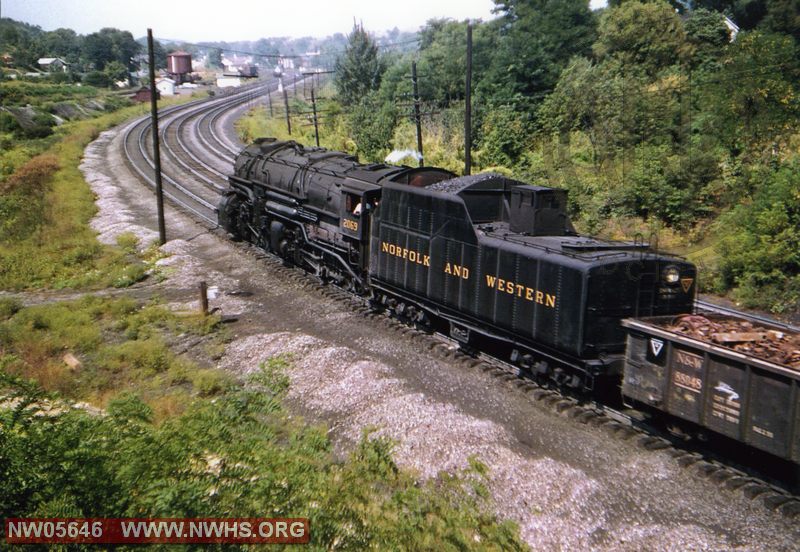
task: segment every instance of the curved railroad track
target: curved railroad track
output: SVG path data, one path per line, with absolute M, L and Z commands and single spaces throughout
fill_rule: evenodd
M 452 360 L 468 369 L 480 369 L 530 397 L 532 401 L 546 405 L 559 414 L 571 417 L 579 422 L 603 427 L 617 438 L 634 440 L 644 449 L 667 452 L 681 465 L 718 483 L 721 488 L 738 489 L 748 497 L 761 500 L 765 506 L 791 516 L 800 515 L 800 498 L 793 495 L 782 482 L 751 466 L 744 466 L 694 444 L 685 444 L 658 428 L 652 427 L 620 407 L 597 404 L 536 383 L 516 367 L 482 354 L 475 356 L 462 352 L 448 337 L 428 334 L 397 320 L 386 312 L 375 312 L 364 298 L 330 285 L 322 284 L 301 269 L 285 266 L 283 261 L 248 243 L 239 243 L 239 247 L 269 264 L 272 270 L 301 282 L 303 286 L 344 302 L 365 316 L 420 342 L 435 355 Z M 235 155 L 243 145 L 223 132 L 221 120 L 229 111 L 252 103 L 277 89 L 277 81 L 271 80 L 257 83 L 217 98 L 200 100 L 160 110 L 159 128 L 161 137 L 163 189 L 167 198 L 207 227 L 218 229 L 216 205 L 226 186 L 227 174 L 231 172 Z M 154 188 L 150 116 L 132 122 L 124 132 L 124 153 L 131 170 L 145 183 Z M 698 300 L 696 309 L 740 316 L 797 330 L 768 318 L 751 315 Z
M 232 137 L 224 135 L 218 123 L 221 116 L 233 109 L 254 104 L 261 98 L 277 89 L 277 80 L 269 79 L 236 90 L 219 97 L 192 101 L 188 103 L 159 110 L 159 127 L 163 194 L 172 202 L 213 227 L 217 224 L 217 204 L 220 196 L 226 188 L 227 175 L 231 171 L 234 158 L 241 146 Z M 124 156 L 129 167 L 139 179 L 149 186 L 155 189 L 154 166 L 152 144 L 152 127 L 149 115 L 134 121 L 124 132 Z

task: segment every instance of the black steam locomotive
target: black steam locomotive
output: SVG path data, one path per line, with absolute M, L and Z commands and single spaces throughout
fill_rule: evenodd
M 350 155 L 273 139 L 260 139 L 239 154 L 228 192 L 219 205 L 219 224 L 237 238 L 250 241 L 336 284 L 367 296 L 376 304 L 405 319 L 450 335 L 465 347 L 488 351 L 539 378 L 547 378 L 580 390 L 618 389 L 626 337 L 620 323 L 624 318 L 692 312 L 695 291 L 696 267 L 680 259 L 655 252 L 644 243 L 605 241 L 576 234 L 566 212 L 566 191 L 529 185 L 494 173 L 460 177 L 442 169 L 360 164 Z

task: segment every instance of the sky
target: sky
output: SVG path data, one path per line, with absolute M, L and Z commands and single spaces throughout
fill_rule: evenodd
M 109 26 L 130 31 L 135 38 L 145 36 L 148 28 L 152 28 L 154 36 L 162 39 L 183 40 L 189 42 L 255 40 L 259 38 L 283 36 L 298 37 L 307 36 L 324 37 L 338 32 L 346 34 L 352 29 L 355 16 L 369 32 L 379 33 L 396 27 L 403 31 L 416 31 L 430 18 L 447 17 L 458 20 L 471 19 L 491 20 L 493 3 L 489 0 L 402 0 L 398 2 L 375 0 L 228 0 L 207 2 L 200 0 L 0 0 L 0 15 L 39 26 L 47 31 L 62 27 L 71 28 L 83 36 Z M 605 0 L 592 0 L 593 9 L 605 4 Z

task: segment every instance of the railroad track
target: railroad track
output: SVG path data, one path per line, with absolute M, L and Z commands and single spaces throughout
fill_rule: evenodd
M 218 98 L 198 100 L 177 106 L 173 106 L 159 111 L 159 129 L 161 148 L 162 184 L 164 196 L 177 205 L 213 227 L 217 224 L 217 202 L 226 189 L 227 172 L 231 170 L 237 147 L 232 141 L 222 136 L 216 123 L 221 115 L 232 109 L 256 102 L 260 97 L 277 89 L 277 81 L 272 79 L 242 88 Z M 137 177 L 150 187 L 155 188 L 151 121 L 148 115 L 136 121 L 126 129 L 124 136 L 124 155 L 128 165 Z
M 738 490 L 753 499 L 761 500 L 765 506 L 789 516 L 800 516 L 800 499 L 767 475 L 719 458 L 710 451 L 703 451 L 684 444 L 657 428 L 651 427 L 623 409 L 588 401 L 535 382 L 517 367 L 487 355 L 474 356 L 459 350 L 458 344 L 446 336 L 426 333 L 397 320 L 385 312 L 376 312 L 363 297 L 321 282 L 299 268 L 285 266 L 282 260 L 248 243 L 235 244 L 268 265 L 272 271 L 298 281 L 306 288 L 343 302 L 370 320 L 417 341 L 437 357 L 450 360 L 469 369 L 476 369 L 486 373 L 561 415 L 568 416 L 580 423 L 601 427 L 617 438 L 634 441 L 644 449 L 665 452 L 673 457 L 680 465 L 714 481 L 721 487 Z M 225 190 L 226 166 L 230 170 L 239 147 L 221 134 L 218 121 L 227 112 L 275 90 L 277 83 L 273 81 L 255 85 L 220 98 L 192 102 L 160 111 L 160 132 L 162 140 L 162 171 L 165 196 L 204 225 L 222 234 L 217 222 L 216 205 L 220 195 Z M 124 146 L 128 164 L 136 175 L 149 186 L 154 187 L 153 168 L 149 116 L 129 125 L 124 137 Z M 791 326 L 767 318 L 743 313 L 703 301 L 696 301 L 697 310 L 731 314 L 796 330 Z

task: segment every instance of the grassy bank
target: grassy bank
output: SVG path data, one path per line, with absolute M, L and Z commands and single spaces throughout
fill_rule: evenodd
M 218 370 L 202 368 L 185 356 L 172 353 L 169 346 L 189 336 L 212 354 L 223 340 L 213 319 L 175 316 L 157 304 L 141 305 L 127 299 L 115 300 L 87 297 L 81 301 L 24 308 L 7 301 L 0 302 L 0 459 L 0 516 L 115 517 L 308 517 L 311 522 L 312 549 L 405 549 L 409 550 L 524 549 L 513 524 L 499 521 L 490 513 L 484 466 L 474 460 L 467 471 L 423 483 L 396 465 L 391 456 L 392 444 L 384 439 L 364 439 L 344 461 L 336 459 L 325 428 L 308 425 L 285 410 L 281 401 L 289 385 L 286 358 L 272 359 L 245 382 L 235 382 Z M 64 363 L 65 352 L 73 355 L 82 364 L 71 368 Z M 104 410 L 68 406 L 79 399 Z
M 115 285 L 126 285 L 143 277 L 144 273 L 140 266 L 129 264 L 123 251 L 100 245 L 88 223 L 96 212 L 94 197 L 79 168 L 84 148 L 104 130 L 147 112 L 147 107 L 140 104 L 87 120 L 66 123 L 57 129 L 56 134 L 41 141 L 29 141 L 18 145 L 15 171 L 0 183 L 0 289 L 22 290 L 26 289 L 78 287 L 95 289 Z

